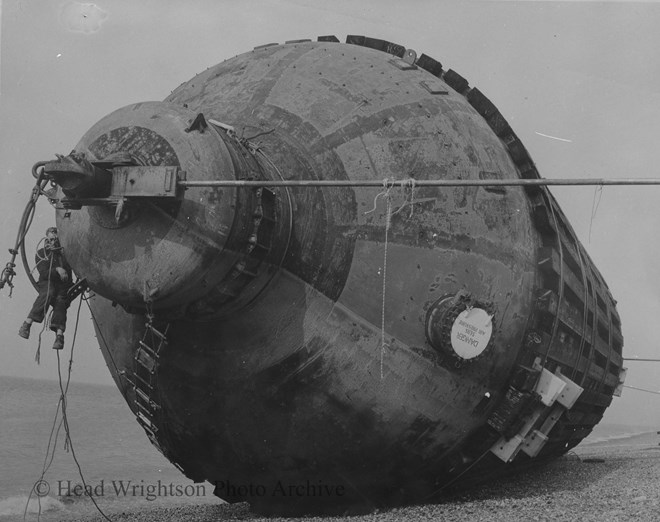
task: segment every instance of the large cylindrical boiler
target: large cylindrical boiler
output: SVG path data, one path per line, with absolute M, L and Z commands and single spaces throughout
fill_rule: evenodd
M 229 500 L 249 500 L 260 511 L 278 513 L 330 511 L 429 501 L 456 485 L 565 452 L 587 435 L 603 414 L 620 380 L 622 340 L 620 324 L 610 292 L 549 192 L 541 187 L 426 187 L 424 179 L 492 180 L 539 177 L 526 150 L 494 105 L 459 75 L 430 57 L 381 40 L 349 35 L 345 45 L 330 37 L 260 47 L 214 66 L 177 88 L 165 101 L 133 104 L 106 116 L 85 134 L 73 152 L 112 179 L 110 193 L 94 200 L 69 194 L 68 209 L 57 211 L 61 239 L 70 264 L 96 294 L 91 303 L 100 344 L 114 378 L 152 442 L 189 477 L 214 483 L 218 495 Z M 263 187 L 183 186 L 186 181 L 263 180 Z M 269 187 L 282 180 L 336 180 L 345 186 Z M 383 180 L 380 188 L 346 186 L 357 180 Z M 409 179 L 404 189 L 387 183 L 393 180 Z

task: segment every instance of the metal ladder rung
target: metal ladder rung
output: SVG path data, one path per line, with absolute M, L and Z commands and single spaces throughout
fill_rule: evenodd
M 157 357 L 151 355 L 148 351 L 139 349 L 136 353 L 135 359 L 136 363 L 139 363 L 151 373 L 153 373 L 155 367 L 157 363 Z
M 133 373 L 129 376 L 124 374 L 124 378 L 133 386 L 134 394 L 132 408 L 139 423 L 154 446 L 162 452 L 157 436 L 159 429 L 156 423 L 157 413 L 162 408 L 153 398 L 157 383 L 157 373 L 160 357 L 159 353 L 163 346 L 167 344 L 166 334 L 155 328 L 152 322 L 153 317 L 149 316 L 149 321 L 145 325 L 146 329 L 142 340 L 140 340 L 133 359 Z M 147 338 L 148 331 L 160 339 Z M 155 347 L 150 346 L 147 342 L 151 342 Z
M 158 440 L 154 434 L 147 432 L 147 436 L 151 442 L 156 448 L 156 449 L 162 453 L 163 453 L 163 451 Z
M 136 362 L 136 366 L 134 374 L 141 379 L 144 384 L 145 382 L 150 392 L 153 388 L 153 383 L 152 379 L 156 372 L 150 370 L 145 366 Z
M 142 392 L 142 397 L 140 398 L 142 402 L 140 403 L 136 400 L 136 404 L 142 404 L 144 406 L 149 408 L 150 410 L 149 411 L 153 414 L 156 410 L 160 409 L 160 405 L 154 400 L 146 394 L 147 393 Z
M 167 343 L 167 340 L 166 335 L 155 328 L 150 323 L 146 323 L 146 325 L 145 325 L 148 331 L 149 330 L 157 336 L 164 342 Z
M 145 380 L 136 373 L 134 373 L 134 377 L 140 381 L 141 381 L 142 384 L 147 387 L 150 391 L 153 390 L 153 387 L 150 382 L 145 381 Z
M 156 412 L 162 408 L 156 402 L 152 400 L 148 400 L 147 402 L 142 402 L 136 401 L 135 404 L 138 408 L 142 409 L 149 417 L 153 417 L 156 413 Z
M 151 431 L 155 434 L 158 430 L 158 428 L 152 423 L 151 419 L 145 416 L 142 412 L 138 411 L 136 414 L 136 417 L 141 425 L 145 428 L 149 429 Z
M 156 436 L 156 433 L 148 428 L 144 426 L 143 425 L 143 429 L 144 429 L 147 436 L 152 443 L 153 444 L 160 450 L 160 445 Z
M 136 403 L 138 399 L 141 399 L 143 403 L 147 404 L 151 403 L 151 399 L 147 393 L 143 391 L 139 388 L 135 388 L 135 401 Z
M 136 397 L 138 397 L 147 403 L 151 403 L 152 402 L 150 396 L 145 392 L 139 388 L 136 387 L 135 391 L 136 393 Z
M 136 397 L 135 404 L 139 407 L 141 407 L 147 411 L 150 415 L 154 414 L 156 410 L 160 409 L 160 406 L 153 400 L 143 392 L 141 392 L 141 397 Z
M 137 341 L 139 342 L 140 347 L 155 358 L 158 358 L 158 355 L 154 349 L 141 340 Z M 136 354 L 137 356 L 137 351 Z
M 136 406 L 139 411 L 139 413 L 149 419 L 149 421 L 153 423 L 153 411 L 147 407 L 147 406 L 142 403 L 136 402 Z
M 156 413 L 160 408 L 157 404 L 153 403 L 146 405 L 142 403 L 135 403 L 137 408 L 145 417 L 149 418 L 152 423 Z

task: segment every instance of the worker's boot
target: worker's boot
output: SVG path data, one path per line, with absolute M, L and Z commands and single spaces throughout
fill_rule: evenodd
M 62 350 L 64 347 L 64 335 L 62 334 L 57 334 L 56 337 L 53 347 L 54 350 Z
M 25 322 L 21 325 L 21 326 L 18 332 L 18 335 L 23 338 L 28 339 L 29 339 L 30 333 L 31 323 Z

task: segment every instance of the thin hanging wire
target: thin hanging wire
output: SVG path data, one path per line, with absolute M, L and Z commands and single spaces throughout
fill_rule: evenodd
M 589 232 L 589 243 L 591 243 L 591 238 L 593 222 L 595 218 L 597 211 L 601 201 L 602 195 L 602 190 L 603 188 L 602 185 L 595 188 L 594 193 L 592 204 L 592 208 L 590 221 Z
M 371 210 L 364 212 L 365 215 L 374 212 L 377 207 L 377 202 L 380 197 L 384 197 L 386 201 L 386 216 L 385 233 L 382 276 L 382 294 L 381 317 L 381 334 L 380 357 L 380 379 L 383 380 L 384 376 L 384 358 L 386 349 L 388 345 L 386 341 L 385 318 L 386 306 L 387 263 L 387 259 L 389 238 L 389 231 L 391 224 L 392 213 L 391 190 L 394 186 L 387 178 L 382 181 L 384 189 L 375 196 L 374 201 L 374 206 Z

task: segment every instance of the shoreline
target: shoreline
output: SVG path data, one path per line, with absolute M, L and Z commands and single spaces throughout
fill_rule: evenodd
M 656 482 L 660 474 L 660 436 L 655 431 L 631 436 L 598 440 L 580 445 L 566 455 L 545 464 L 449 498 L 444 503 L 402 507 L 360 516 L 289 518 L 270 518 L 251 513 L 248 504 L 194 504 L 121 506 L 113 505 L 105 512 L 113 522 L 187 521 L 200 522 L 245 520 L 271 522 L 302 520 L 309 521 L 391 522 L 396 520 L 433 521 L 537 521 L 578 520 L 599 522 L 628 520 L 655 521 L 660 517 L 660 489 Z M 72 522 L 101 522 L 106 520 L 98 514 L 68 520 Z

